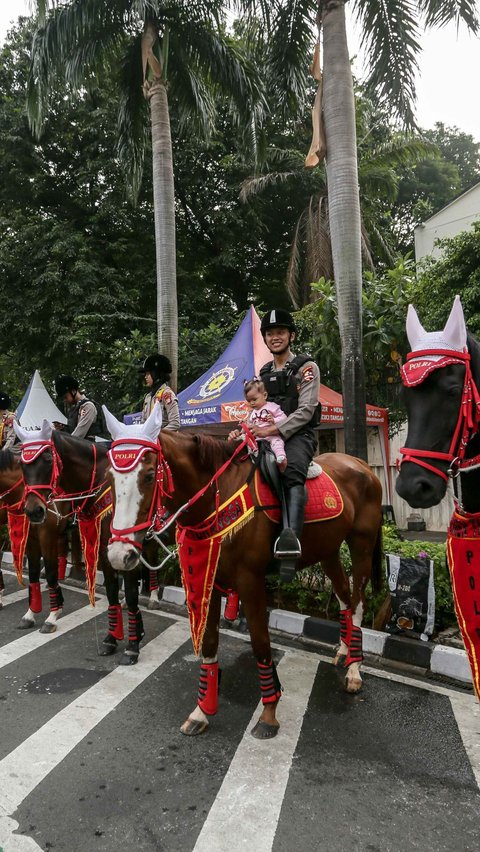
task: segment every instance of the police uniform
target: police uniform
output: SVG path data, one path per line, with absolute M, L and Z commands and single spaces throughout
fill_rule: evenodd
M 306 356 L 292 356 L 281 370 L 276 370 L 273 360 L 260 369 L 260 377 L 264 383 L 268 394 L 268 399 L 277 403 L 287 415 L 287 419 L 277 426 L 279 433 L 284 440 L 287 459 L 287 466 L 283 474 L 283 481 L 287 488 L 298 485 L 303 486 L 306 480 L 308 467 L 315 453 L 316 439 L 314 428 L 319 423 L 319 405 L 320 373 L 317 364 Z
M 142 412 L 142 422 L 145 422 L 152 411 L 156 403 L 160 402 L 162 409 L 162 429 L 175 430 L 180 429 L 180 418 L 178 400 L 172 389 L 165 382 L 158 387 L 154 388 L 145 395 Z
M 98 413 L 95 403 L 91 401 L 83 394 L 78 402 L 69 408 L 67 416 L 67 431 L 73 436 L 93 441 L 95 440 Z
M 14 413 L 7 410 L 0 412 L 0 449 L 9 449 L 14 445 L 16 438 L 15 433 L 13 428 L 13 424 L 15 417 Z

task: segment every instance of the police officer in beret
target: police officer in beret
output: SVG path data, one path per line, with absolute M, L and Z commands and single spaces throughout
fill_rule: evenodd
M 55 380 L 56 394 L 63 399 L 66 408 L 67 424 L 64 429 L 75 437 L 84 438 L 94 442 L 96 435 L 101 435 L 102 429 L 99 414 L 95 402 L 87 398 L 87 396 L 79 390 L 79 383 L 74 377 L 67 375 L 60 375 Z
M 288 465 L 282 475 L 288 513 L 289 527 L 283 530 L 276 543 L 274 555 L 285 562 L 281 567 L 281 575 L 284 580 L 294 579 L 294 560 L 302 555 L 300 541 L 303 528 L 306 497 L 305 485 L 308 467 L 315 453 L 317 444 L 314 428 L 320 423 L 320 407 L 319 403 L 320 375 L 318 365 L 307 355 L 295 355 L 291 348 L 296 338 L 296 325 L 290 313 L 282 309 L 268 310 L 261 322 L 261 333 L 273 359 L 261 367 L 260 374 L 268 393 L 268 399 L 278 403 L 288 418 L 281 423 L 265 427 L 260 431 L 252 427 L 255 436 L 278 435 L 284 439 Z
M 12 404 L 9 396 L 6 392 L 0 391 L 0 449 L 9 449 L 14 445 L 16 438 L 13 428 L 13 424 L 15 417 L 14 413 L 10 409 Z
M 177 398 L 169 384 L 172 368 L 171 362 L 166 356 L 159 354 L 152 354 L 147 357 L 139 371 L 144 374 L 146 384 L 149 389 L 144 398 L 142 413 L 142 422 L 146 421 L 157 401 L 162 405 L 162 429 L 175 430 L 180 429 L 180 416 Z

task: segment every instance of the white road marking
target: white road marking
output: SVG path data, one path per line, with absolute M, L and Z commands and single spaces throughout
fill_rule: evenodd
M 41 634 L 38 629 L 40 625 L 38 621 L 35 628 L 30 628 L 27 634 L 0 648 L 0 669 L 34 650 L 62 636 L 67 632 L 100 615 L 107 609 L 108 604 L 105 598 L 96 601 L 95 608 L 89 605 L 61 618 L 58 623 L 57 632 L 49 634 Z
M 227 849 L 270 852 L 273 843 L 293 757 L 297 744 L 319 662 L 318 655 L 300 655 L 284 648 L 285 654 L 278 666 L 280 679 L 284 681 L 286 690 L 279 704 L 280 731 L 274 742 L 257 740 L 251 736 L 250 730 L 257 721 L 262 709 L 261 702 L 257 707 L 231 763 L 218 794 L 202 828 L 194 848 L 194 852 L 223 852 Z M 261 831 L 259 831 L 259 803 L 261 803 Z
M 450 694 L 450 700 L 452 705 L 452 709 L 456 720 L 466 753 L 470 762 L 477 784 L 480 789 L 480 705 L 473 696 L 468 696 L 460 694 Z
M 23 600 L 28 605 L 28 586 L 12 593 L 7 593 L 2 599 L 3 608 L 10 604 Z
M 10 818 L 23 801 L 70 752 L 111 712 L 132 692 L 189 639 L 188 623 L 175 623 L 142 648 L 140 664 L 130 667 L 118 667 L 57 714 L 0 762 L 0 776 L 3 780 L 0 804 L 0 846 L 8 852 L 38 849 L 29 838 L 24 838 L 26 845 L 12 845 L 21 839 L 11 833 L 19 825 Z

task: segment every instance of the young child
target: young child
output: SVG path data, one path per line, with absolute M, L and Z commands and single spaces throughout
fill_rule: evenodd
M 246 420 L 246 425 L 254 425 L 259 428 L 265 427 L 273 423 L 278 424 L 284 422 L 287 416 L 278 404 L 267 400 L 268 395 L 262 380 L 257 378 L 244 382 L 244 393 L 246 401 L 248 402 L 252 409 Z M 284 442 L 282 438 L 278 436 L 266 436 L 260 440 L 269 441 L 277 463 L 281 472 L 285 470 L 287 463 L 285 452 Z

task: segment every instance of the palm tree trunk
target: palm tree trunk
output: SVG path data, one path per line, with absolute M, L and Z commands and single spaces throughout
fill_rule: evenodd
M 153 184 L 157 288 L 157 321 L 158 351 L 170 359 L 173 367 L 171 385 L 176 390 L 178 359 L 178 313 L 176 279 L 175 209 L 172 148 L 167 92 L 165 81 L 156 79 L 150 84 L 147 94 L 150 104 L 153 166 Z
M 321 0 L 319 6 L 322 13 L 324 64 L 323 89 L 323 107 L 327 154 L 326 158 L 330 227 L 334 273 L 337 295 L 339 326 L 342 350 L 342 379 L 346 452 L 367 460 L 365 381 L 362 348 L 362 291 L 361 224 L 358 182 L 354 96 L 346 33 L 344 0 Z

